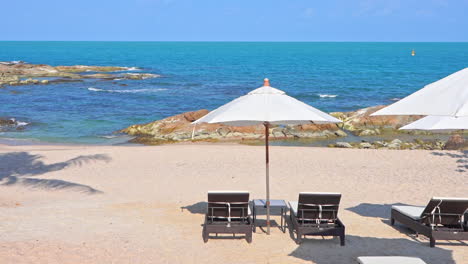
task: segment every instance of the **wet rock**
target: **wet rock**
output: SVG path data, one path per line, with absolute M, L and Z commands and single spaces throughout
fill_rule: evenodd
M 387 145 L 387 148 L 392 149 L 400 149 L 401 145 L 396 143 L 391 143 Z
M 398 128 L 405 125 L 417 120 L 423 116 L 369 116 L 373 113 L 381 109 L 386 106 L 374 106 L 350 112 L 336 112 L 331 114 L 337 118 L 343 121 L 343 123 L 338 125 L 343 129 L 355 132 L 356 135 L 360 135 L 362 132 L 362 136 L 367 135 L 376 135 L 381 134 L 385 131 L 382 130 L 388 131 L 394 133 L 402 133 L 402 131 L 398 131 Z
M 160 77 L 160 75 L 147 73 L 126 73 L 121 75 L 120 74 L 121 78 L 132 80 L 140 80 L 152 78 L 156 78 Z
M 13 119 L 0 119 L 0 126 L 12 126 L 16 125 L 16 121 Z
M 364 130 L 363 130 L 357 133 L 358 136 L 369 136 L 378 135 L 380 134 L 380 130 L 378 129 L 366 129 Z
M 284 129 L 280 127 L 272 128 L 270 132 L 273 137 L 278 138 L 282 138 L 287 137 L 287 133 L 289 132 L 288 129 Z
M 387 147 L 388 143 L 383 141 L 377 141 L 373 142 L 374 145 L 379 148 L 382 147 Z
M 461 150 L 468 149 L 468 143 L 464 138 L 462 135 L 456 134 L 451 136 L 444 146 L 444 149 L 449 150 Z
M 65 66 L 58 66 L 54 67 L 49 65 L 41 64 L 15 63 L 0 63 L 0 86 L 7 85 L 47 84 L 54 82 L 62 82 L 63 78 L 72 79 L 82 79 L 89 78 L 107 80 L 122 79 L 140 80 L 159 77 L 158 75 L 147 73 L 102 73 L 105 72 L 114 72 L 132 70 L 136 68 L 108 66 L 89 66 L 85 65 Z M 52 81 L 46 82 L 35 79 L 29 79 L 36 77 L 54 77 L 61 78 L 60 81 Z M 94 74 L 81 74 L 86 72 L 98 72 Z M 21 78 L 29 78 L 25 80 L 21 80 Z
M 220 136 L 225 137 L 230 133 L 231 133 L 231 130 L 229 128 L 225 127 L 221 127 L 216 130 L 216 131 Z
M 91 74 L 83 75 L 84 78 L 97 79 L 109 79 L 111 80 L 117 78 L 116 76 L 112 74 L 102 73 L 97 73 L 95 74 Z
M 97 66 L 79 65 L 75 65 L 73 66 L 56 66 L 55 69 L 59 71 L 74 73 L 91 72 L 108 72 L 125 71 L 130 70 L 135 68 L 128 67 L 112 66 Z
M 344 148 L 353 148 L 353 147 L 350 143 L 346 142 L 336 142 L 335 147 Z
M 341 137 L 346 137 L 347 135 L 347 133 L 342 130 L 337 130 L 334 132 L 336 136 Z
M 372 144 L 371 144 L 368 142 L 363 142 L 359 144 L 359 148 L 361 148 L 368 149 L 373 148 Z
M 0 131 L 15 131 L 24 130 L 25 126 L 29 125 L 27 124 L 29 123 L 17 121 L 16 119 L 12 118 L 0 118 Z

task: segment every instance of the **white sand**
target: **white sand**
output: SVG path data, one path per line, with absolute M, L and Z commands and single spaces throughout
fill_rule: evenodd
M 284 234 L 275 227 L 269 237 L 258 228 L 250 245 L 243 239 L 212 239 L 205 245 L 201 236 L 204 206 L 207 190 L 250 190 L 252 198 L 263 198 L 265 191 L 264 162 L 264 148 L 238 145 L 208 145 L 194 144 L 147 147 L 115 146 L 0 146 L 0 195 L 0 263 L 262 263 L 354 263 L 358 255 L 396 255 L 417 256 L 432 264 L 455 263 L 468 263 L 468 242 L 452 241 L 441 241 L 436 248 L 429 248 L 427 237 L 417 237 L 400 225 L 391 228 L 388 220 L 390 204 L 397 203 L 423 205 L 433 196 L 468 196 L 468 158 L 459 152 L 368 150 L 286 147 L 272 147 L 271 152 L 271 197 L 295 201 L 299 191 L 330 191 L 343 193 L 340 216 L 346 227 L 346 247 L 341 247 L 338 240 L 327 237 L 310 239 L 297 246 L 288 232 Z

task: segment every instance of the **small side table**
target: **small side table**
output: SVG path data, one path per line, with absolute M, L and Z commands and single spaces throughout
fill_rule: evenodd
M 288 207 L 285 201 L 283 200 L 270 200 L 270 213 L 274 210 L 280 209 L 281 211 L 281 223 L 280 228 L 283 232 L 284 234 L 286 231 L 286 225 L 285 227 L 286 222 L 285 220 Z M 266 211 L 266 200 L 264 199 L 254 199 L 252 202 L 252 208 L 254 232 L 256 232 L 256 227 L 257 209 L 265 209 Z

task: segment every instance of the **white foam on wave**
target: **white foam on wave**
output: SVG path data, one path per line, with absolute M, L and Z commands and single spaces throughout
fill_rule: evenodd
M 100 137 L 104 138 L 109 139 L 117 138 L 119 136 L 113 135 L 105 135 Z
M 402 99 L 400 98 L 392 98 L 389 100 L 394 101 L 398 101 Z
M 151 88 L 143 89 L 135 89 L 129 90 L 131 89 L 121 90 L 103 89 L 102 89 L 91 87 L 88 88 L 89 91 L 100 92 L 119 93 L 137 93 L 148 92 L 152 92 L 165 91 L 169 89 L 163 88 L 155 88 L 149 89 Z
M 25 126 L 29 124 L 28 122 L 17 121 L 16 124 L 18 126 Z
M 89 87 L 88 90 L 91 91 L 99 92 L 100 91 L 106 91 L 104 89 L 100 89 L 92 87 Z
M 339 95 L 329 94 L 316 94 L 321 98 L 334 98 L 338 96 Z

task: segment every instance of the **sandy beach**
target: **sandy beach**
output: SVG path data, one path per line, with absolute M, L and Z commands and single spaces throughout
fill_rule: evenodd
M 339 215 L 346 226 L 346 246 L 341 247 L 337 238 L 310 238 L 300 245 L 296 244 L 288 231 L 284 233 L 274 227 L 269 237 L 259 228 L 253 236 L 253 243 L 249 244 L 242 238 L 211 239 L 205 245 L 201 235 L 207 190 L 250 190 L 251 198 L 264 198 L 265 188 L 264 165 L 264 147 L 257 146 L 201 144 L 150 146 L 0 146 L 0 263 L 252 263 L 355 263 L 356 256 L 369 255 L 393 255 L 416 256 L 431 264 L 468 263 L 468 243 L 458 241 L 442 241 L 434 248 L 430 248 L 428 239 L 423 236 L 417 237 L 402 225 L 390 226 L 388 218 L 391 204 L 425 205 L 432 196 L 466 197 L 468 188 L 468 158 L 463 152 L 411 150 L 371 150 L 295 147 L 271 147 L 271 192 L 274 199 L 297 200 L 299 191 L 320 191 L 341 192 L 343 196 Z

